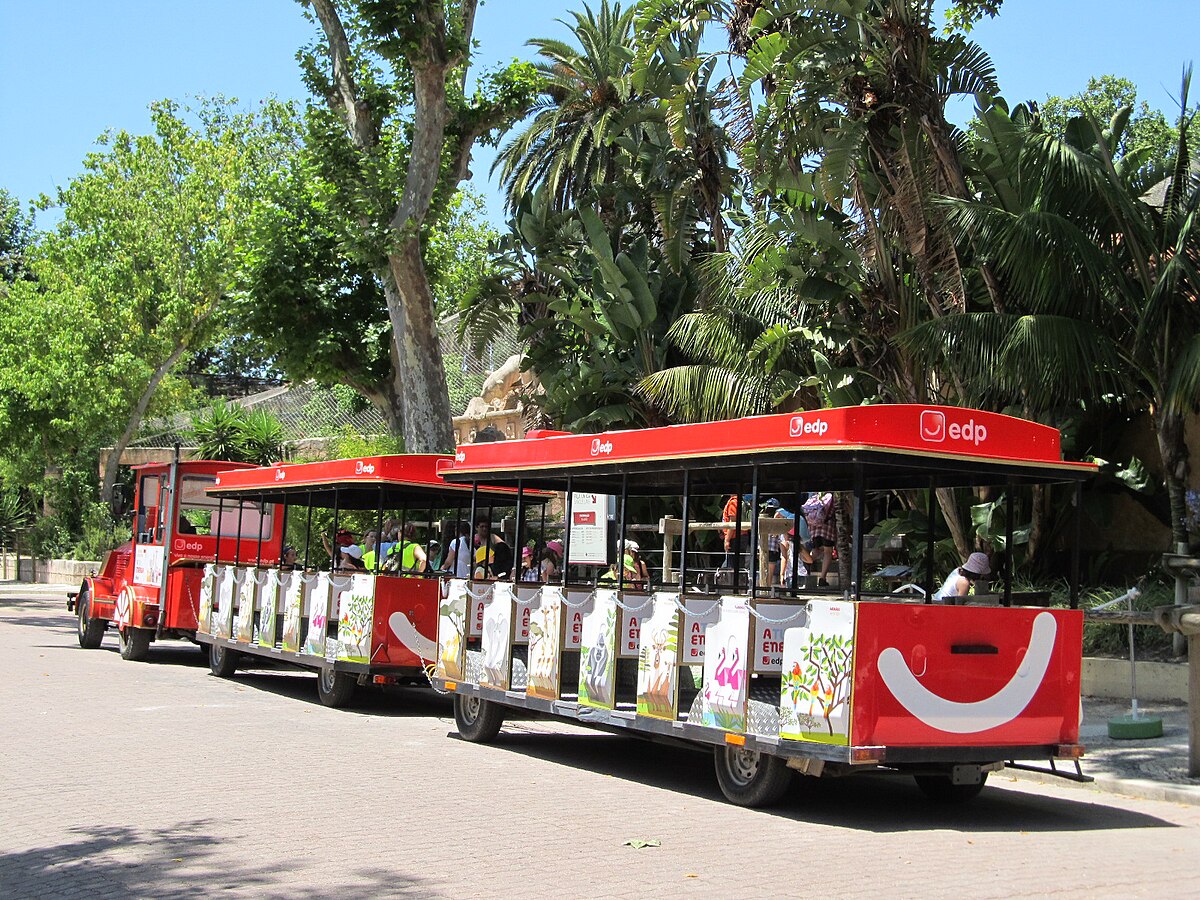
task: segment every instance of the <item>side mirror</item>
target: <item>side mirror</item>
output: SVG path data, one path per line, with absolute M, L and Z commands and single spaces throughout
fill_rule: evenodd
M 112 489 L 112 494 L 110 500 L 110 506 L 114 519 L 122 519 L 128 511 L 130 506 L 131 494 L 130 486 L 123 484 L 115 484 Z

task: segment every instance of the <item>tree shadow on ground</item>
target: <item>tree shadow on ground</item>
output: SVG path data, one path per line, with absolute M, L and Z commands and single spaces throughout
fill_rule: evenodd
M 778 807 L 756 812 L 788 819 L 882 833 L 931 830 L 1056 833 L 1098 830 L 1176 827 L 1173 823 L 1148 814 L 1107 806 L 1101 797 L 1081 801 L 1003 789 L 1004 774 L 995 775 L 977 799 L 962 805 L 940 805 L 926 799 L 909 776 L 863 775 L 837 779 L 820 779 L 797 776 L 785 800 Z M 716 783 L 711 753 L 607 734 L 532 734 L 507 726 L 492 745 L 497 749 L 726 804 Z
M 168 829 L 146 829 L 124 826 L 88 825 L 71 829 L 72 837 L 52 846 L 0 853 L 0 883 L 4 896 L 58 896 L 202 897 L 229 890 L 265 898 L 328 897 L 335 885 L 338 898 L 370 898 L 382 895 L 431 896 L 433 887 L 419 876 L 383 869 L 355 869 L 314 888 L 295 885 L 296 873 L 303 863 L 278 853 L 268 864 L 258 865 L 233 858 L 226 844 L 230 821 L 206 819 L 181 822 Z M 312 878 L 311 870 L 300 877 Z

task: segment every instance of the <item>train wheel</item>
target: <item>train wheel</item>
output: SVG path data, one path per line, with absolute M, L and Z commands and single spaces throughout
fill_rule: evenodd
M 227 678 L 235 675 L 242 654 L 214 642 L 208 647 L 210 672 L 218 677 Z
M 76 610 L 78 618 L 78 639 L 80 647 L 86 649 L 95 649 L 101 646 L 104 634 L 107 628 L 107 621 L 100 619 L 90 619 L 90 593 L 86 591 L 80 593 L 76 600 Z
M 766 807 L 776 804 L 783 798 L 791 783 L 793 774 L 782 758 L 738 747 L 726 746 L 715 748 L 714 757 L 716 775 L 721 791 L 728 800 L 737 805 L 749 807 Z
M 331 666 L 321 668 L 318 674 L 318 694 L 321 704 L 331 708 L 339 708 L 347 705 L 353 696 L 357 685 L 357 681 L 355 676 L 342 672 L 338 672 Z
M 151 641 L 151 632 L 147 629 L 141 629 L 128 626 L 118 629 L 120 655 L 122 659 L 133 661 L 142 661 L 147 657 Z
M 914 779 L 919 789 L 932 801 L 942 804 L 958 804 L 967 802 L 977 797 L 985 785 L 989 773 L 985 771 L 981 773 L 980 782 L 973 784 L 954 784 L 949 775 L 915 775 Z
M 493 740 L 500 731 L 504 721 L 503 708 L 498 704 L 472 696 L 458 694 L 454 695 L 454 715 L 457 728 L 461 737 L 467 741 L 483 743 Z

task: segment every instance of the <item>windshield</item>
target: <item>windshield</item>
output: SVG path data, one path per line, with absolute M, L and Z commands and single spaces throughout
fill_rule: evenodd
M 224 537 L 236 537 L 239 533 L 244 540 L 258 540 L 260 536 L 264 539 L 271 535 L 275 507 L 270 504 L 261 504 L 256 501 L 241 501 L 239 514 L 239 502 L 227 500 L 222 503 L 206 494 L 207 489 L 215 484 L 215 476 L 185 475 L 181 481 L 179 530 L 181 534 L 194 534 L 207 535 L 215 533 Z

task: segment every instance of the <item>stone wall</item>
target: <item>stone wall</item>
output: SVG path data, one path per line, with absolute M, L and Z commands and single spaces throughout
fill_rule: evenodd
M 85 577 L 99 571 L 102 564 L 98 561 L 87 561 L 54 559 L 46 560 L 40 559 L 36 560 L 22 554 L 19 561 L 19 570 L 16 556 L 11 553 L 0 555 L 0 577 L 4 580 L 38 583 L 79 585 Z

